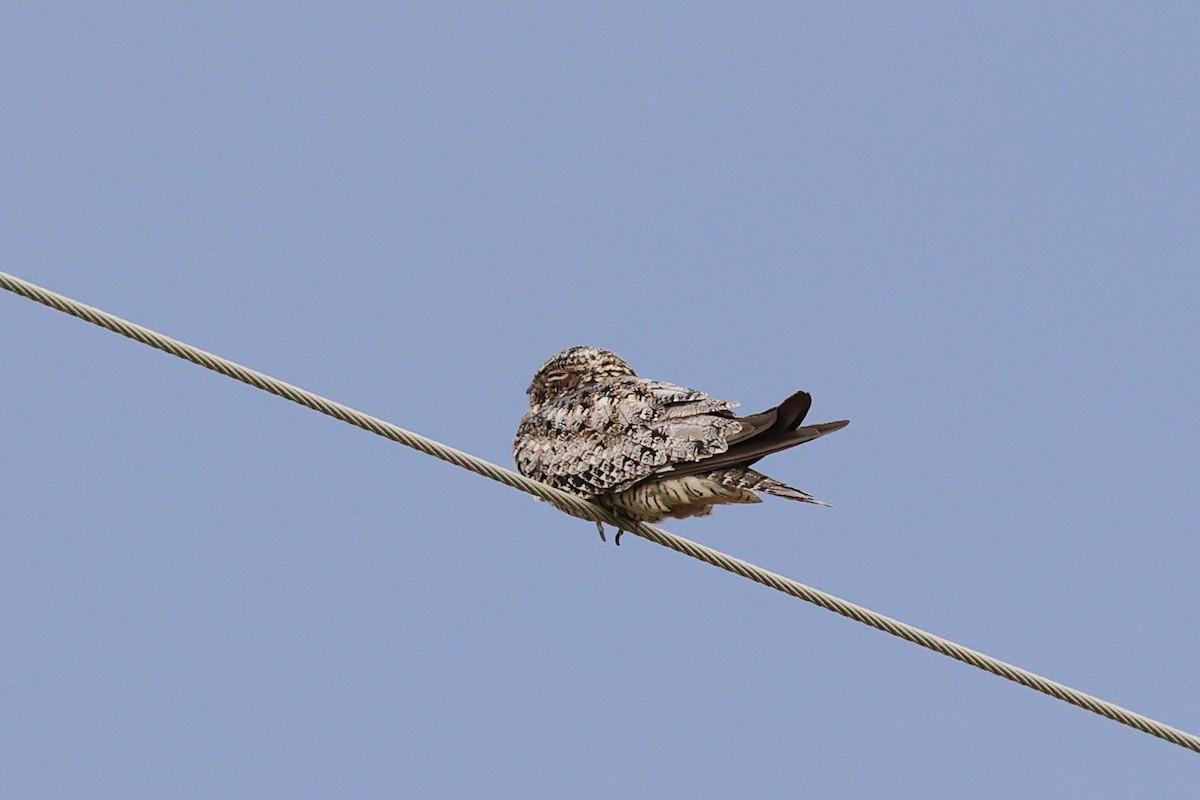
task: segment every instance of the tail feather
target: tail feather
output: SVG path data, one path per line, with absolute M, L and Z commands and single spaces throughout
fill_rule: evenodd
M 708 477 L 726 486 L 763 492 L 774 496 L 827 507 L 831 507 L 829 503 L 819 500 L 807 493 L 748 468 L 732 468 L 708 473 Z

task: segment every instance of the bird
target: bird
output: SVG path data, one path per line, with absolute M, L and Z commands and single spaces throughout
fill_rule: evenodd
M 527 391 L 529 407 L 520 420 L 512 448 L 519 473 L 594 502 L 631 520 L 645 522 L 708 516 L 716 505 L 761 503 L 760 493 L 818 505 L 828 505 L 809 494 L 750 468 L 764 456 L 825 436 L 850 424 L 844 420 L 801 426 L 813 400 L 807 392 L 797 391 L 777 406 L 757 414 L 739 417 L 732 411 L 739 403 L 714 399 L 702 391 L 638 376 L 628 363 L 612 351 L 592 346 L 573 346 L 554 355 L 537 370 Z

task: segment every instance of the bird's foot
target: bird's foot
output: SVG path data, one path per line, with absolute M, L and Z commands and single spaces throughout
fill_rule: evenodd
M 604 527 L 602 522 L 596 521 L 596 526 L 600 537 L 603 542 L 607 542 Z M 625 532 L 623 528 L 618 528 L 614 541 L 615 545 L 619 546 L 621 535 Z

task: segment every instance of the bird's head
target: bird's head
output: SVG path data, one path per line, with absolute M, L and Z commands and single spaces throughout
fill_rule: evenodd
M 555 354 L 537 371 L 527 391 L 530 398 L 531 407 L 536 407 L 587 384 L 614 377 L 635 375 L 634 371 L 624 360 L 609 350 L 588 346 L 575 346 Z

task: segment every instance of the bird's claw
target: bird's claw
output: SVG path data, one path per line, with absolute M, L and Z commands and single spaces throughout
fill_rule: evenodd
M 607 542 L 603 524 L 602 522 L 596 521 L 597 530 L 602 541 Z M 620 545 L 620 540 L 622 535 L 625 531 L 621 528 L 618 528 L 614 540 L 614 544 L 618 546 Z

